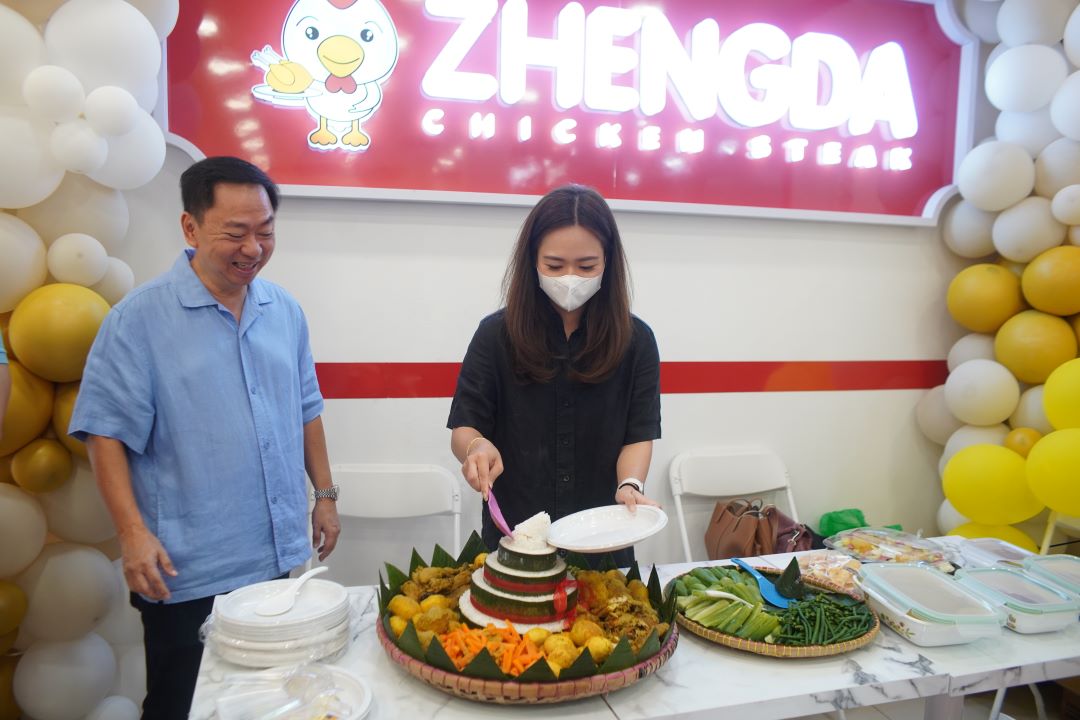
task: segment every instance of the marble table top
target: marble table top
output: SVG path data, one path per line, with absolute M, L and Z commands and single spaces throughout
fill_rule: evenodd
M 754 719 L 783 718 L 916 698 L 952 696 L 1080 674 L 1080 623 L 1063 632 L 1038 635 L 1021 635 L 1007 631 L 998 639 L 982 639 L 967 645 L 932 648 L 916 647 L 884 626 L 872 644 L 844 655 L 822 658 L 782 659 L 759 656 L 719 646 L 683 631 L 675 654 L 653 675 L 609 695 L 561 704 L 508 707 L 471 702 L 440 692 L 411 677 L 387 658 L 375 635 L 378 608 L 374 587 L 350 588 L 354 612 L 353 635 L 348 651 L 333 663 L 366 678 L 375 695 L 369 718 L 504 718 L 509 712 L 520 716 L 636 720 L 647 718 L 715 718 L 720 710 L 752 710 Z M 248 670 L 226 662 L 207 649 L 204 655 L 190 717 L 194 720 L 213 720 L 215 697 L 228 687 L 228 674 Z M 658 566 L 662 583 L 696 564 Z M 753 564 L 783 568 L 791 555 L 754 558 Z

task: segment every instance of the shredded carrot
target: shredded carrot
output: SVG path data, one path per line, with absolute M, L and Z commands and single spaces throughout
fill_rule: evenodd
M 500 669 L 505 673 L 515 677 L 520 674 L 543 656 L 541 650 L 526 637 L 521 635 L 508 623 L 506 627 L 500 627 L 490 624 L 482 629 L 469 629 L 463 626 L 439 636 L 440 643 L 457 669 L 464 669 L 483 649 L 487 649 Z

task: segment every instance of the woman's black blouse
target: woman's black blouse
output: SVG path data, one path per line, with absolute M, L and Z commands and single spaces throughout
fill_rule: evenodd
M 579 352 L 585 340 L 583 326 L 566 339 L 559 316 L 552 310 L 549 326 L 549 346 L 555 350 L 556 378 L 544 383 L 522 382 L 515 376 L 503 310 L 484 318 L 474 336 L 462 365 L 448 420 L 448 428 L 471 426 L 493 442 L 503 456 L 504 470 L 493 488 L 510 527 L 544 510 L 554 520 L 584 509 L 613 504 L 616 487 L 616 461 L 623 446 L 660 438 L 659 354 L 653 332 L 642 320 L 632 316 L 633 330 L 631 344 L 616 370 L 601 383 L 581 383 L 568 378 L 569 359 Z M 484 505 L 483 513 L 484 540 L 492 548 L 499 536 Z

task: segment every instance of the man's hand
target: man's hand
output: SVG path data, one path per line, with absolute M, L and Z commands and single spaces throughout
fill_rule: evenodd
M 461 471 L 465 479 L 472 488 L 481 493 L 483 499 L 487 502 L 489 490 L 503 471 L 503 464 L 499 450 L 488 439 L 481 439 L 472 445 L 471 450 L 462 464 Z
M 660 504 L 652 500 L 629 485 L 624 485 L 615 493 L 615 499 L 617 503 L 626 505 L 631 514 L 635 514 L 637 505 L 649 505 L 661 508 Z
M 162 570 L 173 578 L 179 575 L 160 541 L 142 525 L 128 530 L 119 535 L 124 575 L 130 590 L 153 600 L 168 600 L 171 595 L 160 572 Z
M 312 510 L 312 546 L 318 553 L 318 559 L 322 561 L 331 554 L 335 547 L 341 528 L 335 501 L 327 499 L 317 499 Z

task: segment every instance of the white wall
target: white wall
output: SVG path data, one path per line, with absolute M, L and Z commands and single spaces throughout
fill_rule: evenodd
M 618 219 L 630 260 L 635 289 L 634 311 L 654 328 L 664 361 L 941 359 L 960 332 L 947 316 L 943 292 L 960 265 L 941 245 L 937 229 L 624 213 Z M 286 198 L 279 212 L 277 250 L 263 275 L 295 294 L 308 313 L 316 362 L 459 362 L 479 319 L 497 307 L 501 276 L 525 208 Z M 656 443 L 648 491 L 672 510 L 669 528 L 637 548 L 642 562 L 674 561 L 682 555 L 665 474 L 670 459 L 682 450 L 713 443 L 763 442 L 776 450 L 789 465 L 800 515 L 815 525 L 824 510 L 861 507 L 873 524 L 900 522 L 907 528 L 934 531 L 934 515 L 942 497 L 935 466 L 941 449 L 923 438 L 914 424 L 914 407 L 923 391 L 877 391 L 873 392 L 664 395 L 662 440 Z M 457 470 L 445 424 L 450 400 L 446 399 L 328 401 L 325 416 L 332 462 L 432 462 Z M 141 282 L 167 269 L 180 250 L 178 177 L 191 159 L 171 146 L 162 172 L 152 184 L 127 194 L 133 218 L 125 256 Z M 333 575 L 344 582 L 371 582 L 382 559 L 404 565 L 414 544 L 424 554 L 449 534 L 449 521 L 433 519 L 422 522 L 347 522 L 340 549 L 331 561 Z M 467 490 L 464 528 L 479 527 L 479 499 Z

